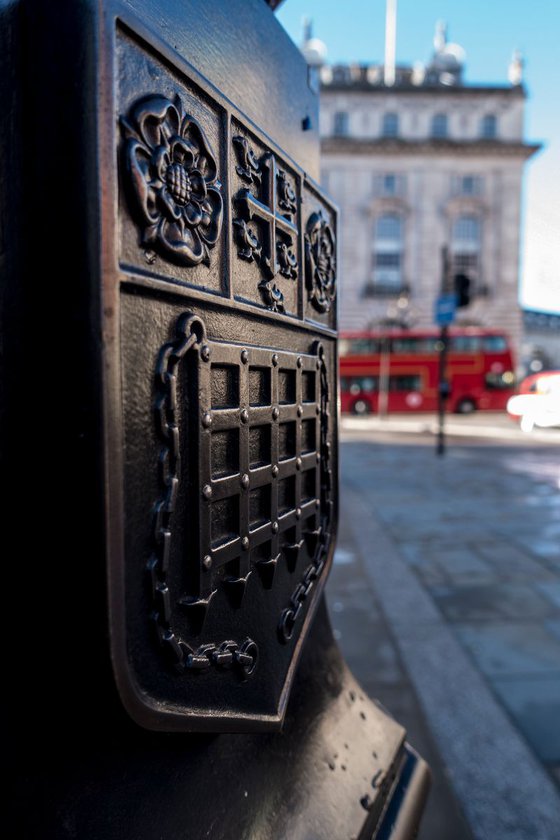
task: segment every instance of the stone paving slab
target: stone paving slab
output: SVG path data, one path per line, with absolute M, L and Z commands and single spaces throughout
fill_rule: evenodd
M 536 583 L 536 588 L 548 599 L 552 602 L 554 606 L 560 610 L 560 580 L 555 580 L 553 581 L 540 581 Z
M 434 457 L 433 448 L 408 440 L 404 447 L 362 438 L 343 445 L 341 499 L 354 544 L 376 596 L 378 610 L 385 619 L 405 678 L 402 684 L 367 680 L 366 688 L 376 690 L 398 711 L 400 691 L 413 687 L 445 768 L 468 818 L 473 835 L 481 840 L 558 840 L 560 836 L 560 795 L 554 781 L 560 777 L 559 721 L 560 629 L 558 546 L 555 541 L 560 534 L 560 453 L 507 447 L 453 447 L 442 460 Z M 453 826 L 441 838 L 456 840 Z M 364 646 L 354 661 L 367 654 Z
M 545 621 L 545 626 L 556 638 L 560 639 L 560 619 L 553 619 Z
M 501 701 L 510 713 L 512 718 L 543 762 L 558 764 L 560 760 L 560 669 L 554 674 L 524 675 L 516 677 L 509 676 L 500 678 L 495 677 L 491 678 L 491 683 Z M 560 822 L 559 824 L 557 837 L 560 836 Z
M 343 519 L 334 563 L 327 587 L 327 597 L 333 630 L 349 666 L 366 691 L 406 728 L 408 739 L 430 765 L 432 780 L 430 795 L 424 814 L 418 840 L 472 840 L 472 834 L 451 787 L 444 765 L 430 733 L 412 685 L 408 679 L 393 638 L 377 602 L 375 592 L 367 577 L 359 554 Z
M 544 674 L 552 673 L 560 674 L 560 640 L 541 622 L 523 622 L 514 623 L 496 623 L 455 625 L 453 629 L 458 638 L 471 655 L 482 672 L 489 676 Z M 557 728 L 560 732 L 560 717 Z
M 535 591 L 534 586 L 515 583 L 486 584 L 431 587 L 431 593 L 439 608 L 449 621 L 489 620 L 509 618 L 511 620 L 554 617 L 557 612 L 549 600 Z

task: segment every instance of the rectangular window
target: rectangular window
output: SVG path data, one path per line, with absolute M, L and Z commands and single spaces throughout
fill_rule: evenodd
M 401 262 L 401 253 L 388 253 L 378 252 L 375 256 L 375 267 L 378 268 L 389 267 L 396 268 L 400 268 Z
M 479 257 L 478 253 L 455 253 L 453 256 L 453 265 L 455 273 L 466 273 L 478 271 L 479 265 Z
M 480 352 L 481 348 L 481 338 L 478 336 L 470 336 L 465 335 L 461 336 L 452 336 L 450 340 L 450 352 L 463 353 Z
M 432 120 L 432 138 L 446 138 L 448 133 L 448 124 L 447 115 L 443 114 L 435 114 Z
M 382 130 L 382 136 L 386 138 L 394 138 L 398 136 L 399 128 L 399 121 L 398 114 L 394 113 L 387 113 L 383 115 Z
M 383 191 L 384 195 L 393 196 L 396 194 L 396 190 L 397 180 L 395 175 L 390 174 L 384 176 L 383 183 Z
M 350 339 L 346 338 L 340 340 L 339 346 L 340 356 L 355 355 L 370 355 L 380 353 L 380 343 L 378 339 L 370 338 L 360 338 Z
M 390 214 L 379 217 L 376 224 L 376 240 L 389 240 L 397 242 L 400 242 L 402 234 L 402 226 L 401 219 L 398 215 Z
M 482 120 L 481 129 L 481 135 L 483 139 L 495 139 L 497 135 L 497 119 L 495 115 L 490 114 L 484 116 Z
M 336 112 L 334 115 L 333 132 L 334 136 L 348 136 L 348 114 L 345 112 Z
M 421 391 L 421 377 L 418 375 L 398 375 L 389 377 L 389 391 L 394 392 L 400 392 Z
M 507 344 L 506 340 L 504 336 L 494 335 L 496 336 L 483 336 L 482 341 L 483 349 L 487 352 L 505 352 L 507 349 Z
M 458 218 L 455 222 L 453 230 L 453 239 L 461 241 L 478 242 L 480 241 L 480 223 L 478 218 L 473 216 L 463 216 Z
M 366 376 L 364 377 L 350 377 L 345 380 L 346 390 L 351 394 L 356 395 L 360 393 L 373 393 L 379 391 L 379 381 L 378 377 Z
M 381 287 L 394 290 L 400 290 L 402 286 L 402 273 L 400 268 L 377 268 L 375 272 L 374 281 L 374 287 Z
M 401 196 L 405 194 L 406 190 L 406 178 L 403 174 L 389 173 L 384 174 L 375 174 L 373 180 L 373 192 L 375 196 L 386 197 Z
M 468 196 L 482 195 L 484 191 L 484 179 L 479 175 L 469 175 L 460 176 L 454 175 L 452 178 L 452 194 Z
M 396 354 L 433 354 L 437 352 L 438 337 L 407 337 L 393 338 L 392 343 L 392 352 Z

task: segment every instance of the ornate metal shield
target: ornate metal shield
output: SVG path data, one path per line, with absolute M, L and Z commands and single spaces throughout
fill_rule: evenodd
M 116 30 L 116 60 L 113 125 L 104 127 L 107 158 L 113 160 L 115 193 L 104 208 L 106 414 L 111 626 L 114 667 L 122 699 L 135 720 L 150 728 L 221 731 L 275 727 L 281 725 L 298 656 L 331 562 L 336 517 L 334 489 L 337 481 L 336 215 L 320 190 L 287 155 L 177 56 L 165 55 L 122 24 Z

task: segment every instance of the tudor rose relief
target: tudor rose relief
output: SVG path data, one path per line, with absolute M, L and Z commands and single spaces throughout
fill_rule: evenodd
M 154 95 L 140 100 L 132 108 L 128 117 L 120 119 L 125 140 L 124 157 L 129 199 L 141 228 L 141 243 L 149 252 L 153 251 L 180 265 L 193 266 L 210 263 L 210 250 L 215 246 L 221 231 L 223 204 L 215 156 L 199 123 L 185 111 L 178 96 L 172 101 L 162 96 Z

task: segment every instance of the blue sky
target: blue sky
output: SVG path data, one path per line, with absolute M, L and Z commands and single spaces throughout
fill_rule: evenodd
M 543 142 L 545 148 L 526 166 L 524 187 L 520 300 L 528 308 L 560 313 L 560 0 L 465 0 L 397 0 L 397 61 L 407 63 L 430 58 L 435 22 L 440 19 L 447 22 L 449 39 L 462 45 L 467 52 L 465 79 L 469 83 L 507 83 L 507 67 L 513 48 L 521 49 L 525 58 L 525 82 L 529 96 L 526 109 L 526 140 Z M 307 15 L 313 19 L 314 35 L 327 43 L 329 63 L 356 61 L 383 61 L 384 47 L 385 0 L 287 0 L 277 13 L 280 21 L 294 40 L 300 43 L 302 18 Z

